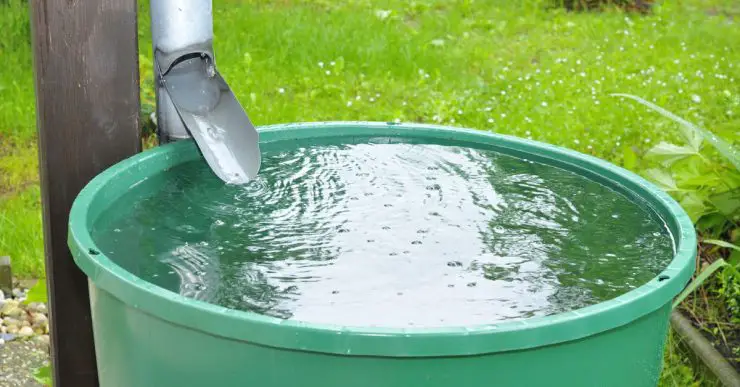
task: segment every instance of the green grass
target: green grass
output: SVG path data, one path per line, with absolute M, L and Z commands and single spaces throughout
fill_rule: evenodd
M 695 365 L 701 369 L 703 369 L 698 359 L 693 359 L 692 356 L 681 342 L 679 336 L 675 332 L 671 331 L 668 336 L 664 358 L 664 363 L 663 370 L 658 385 L 662 387 L 720 387 L 721 383 L 713 377 L 709 377 L 704 373 L 696 371 L 691 367 Z
M 737 23 L 740 7 L 735 0 L 689 0 L 662 3 L 652 15 L 641 16 L 612 11 L 601 13 L 568 13 L 537 1 L 428 0 L 252 0 L 217 0 L 215 6 L 215 41 L 218 65 L 256 124 L 330 120 L 355 120 L 432 122 L 501 132 L 561 145 L 642 171 L 649 162 L 642 157 L 645 151 L 661 140 L 676 142 L 680 136 L 675 124 L 633 103 L 607 96 L 618 92 L 638 95 L 705 127 L 724 139 L 737 141 L 740 122 L 740 30 Z M 17 274 L 32 276 L 42 275 L 42 246 L 36 171 L 34 97 L 27 5 L 20 0 L 8 0 L 0 4 L 0 53 L 5 61 L 0 76 L 0 255 L 11 254 Z M 147 1 L 140 1 L 140 38 L 144 111 L 151 109 L 151 51 Z M 687 385 L 702 378 L 687 367 L 681 353 L 668 351 L 662 385 Z
M 4 65 L 0 71 L 0 256 L 11 255 L 14 273 L 23 276 L 39 276 L 43 274 L 43 245 L 37 171 L 37 153 L 35 143 L 35 105 L 32 66 L 32 54 L 30 48 L 30 31 L 26 6 L 21 0 L 9 0 L 0 3 L 0 30 L 3 36 L 0 40 L 0 55 L 3 59 Z
M 16 146 L 8 142 L 3 142 L 0 136 L 0 255 L 11 255 L 14 272 L 22 276 L 40 276 L 43 272 L 43 239 L 41 231 L 41 221 L 39 189 L 37 179 L 38 160 L 36 147 L 33 143 L 22 146 Z
M 5 0 L 0 3 L 0 30 L 2 34 L 0 41 L 0 55 L 3 59 L 3 66 L 0 70 L 0 146 L 6 146 L 10 140 L 23 144 L 30 144 L 35 139 L 35 103 L 32 66 L 32 53 L 30 47 L 30 29 L 26 2 L 19 0 Z M 1 147 L 0 149 L 0 156 L 4 155 Z
M 12 200 L 0 199 L 0 231 L 0 251 L 11 256 L 14 272 L 28 275 L 30 273 L 36 274 L 43 273 L 44 268 L 43 257 L 43 238 L 40 228 L 41 223 L 40 196 L 38 185 L 33 185 L 27 189 L 17 193 Z

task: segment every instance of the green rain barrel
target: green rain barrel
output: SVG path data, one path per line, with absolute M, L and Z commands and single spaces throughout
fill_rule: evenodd
M 333 387 L 540 386 L 654 386 L 659 379 L 672 299 L 684 288 L 693 273 L 696 239 L 692 223 L 675 201 L 639 176 L 596 158 L 554 146 L 488 132 L 436 126 L 355 122 L 332 122 L 268 126 L 260 129 L 261 144 L 291 150 L 299 140 L 351 143 L 367 138 L 388 142 L 411 140 L 466 143 L 573 171 L 645 202 L 661 217 L 672 234 L 676 254 L 660 274 L 640 286 L 608 301 L 559 314 L 479 325 L 432 328 L 381 328 L 312 324 L 235 310 L 192 299 L 151 284 L 123 269 L 102 253 L 91 233 L 93 223 L 105 217 L 111 205 L 139 183 L 185 162 L 197 160 L 201 157 L 193 141 L 184 141 L 157 147 L 116 164 L 93 179 L 76 198 L 70 216 L 69 244 L 76 263 L 88 277 L 99 379 L 102 386 L 282 386 Z

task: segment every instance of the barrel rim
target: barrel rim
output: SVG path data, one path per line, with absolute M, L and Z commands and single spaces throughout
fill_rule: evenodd
M 423 138 L 474 142 L 498 148 L 505 153 L 531 157 L 580 173 L 594 174 L 592 178 L 615 183 L 622 189 L 643 199 L 667 222 L 675 240 L 675 256 L 664 270 L 642 286 L 605 302 L 555 315 L 460 327 L 398 328 L 354 327 L 286 320 L 227 308 L 185 297 L 142 280 L 114 263 L 96 246 L 90 232 L 92 222 L 127 188 L 170 167 L 200 157 L 193 141 L 182 141 L 157 147 L 121 161 L 94 177 L 81 191 L 74 202 L 70 214 L 68 243 L 75 262 L 88 277 L 90 284 L 109 293 L 130 307 L 171 323 L 212 335 L 257 345 L 294 350 L 354 356 L 412 357 L 465 356 L 526 349 L 572 341 L 620 327 L 662 308 L 667 308 L 673 297 L 682 290 L 693 274 L 696 251 L 696 236 L 692 222 L 677 202 L 657 187 L 636 174 L 600 159 L 561 147 L 502 134 L 471 129 L 421 124 L 401 124 L 389 122 L 330 121 L 271 125 L 258 128 L 261 142 L 273 142 L 304 138 L 375 136 L 385 138 Z

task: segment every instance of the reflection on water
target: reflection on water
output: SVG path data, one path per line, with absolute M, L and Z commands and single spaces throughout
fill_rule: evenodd
M 96 226 L 94 236 L 106 254 L 126 269 L 151 282 L 184 295 L 229 307 L 290 319 L 357 326 L 433 326 L 481 324 L 510 319 L 540 316 L 578 308 L 613 298 L 648 281 L 662 269 L 673 255 L 671 238 L 661 220 L 613 190 L 565 170 L 484 150 L 428 144 L 358 144 L 350 145 L 308 145 L 292 150 L 265 150 L 261 175 L 246 186 L 223 185 L 202 162 L 187 163 L 136 187 L 114 207 L 114 214 Z

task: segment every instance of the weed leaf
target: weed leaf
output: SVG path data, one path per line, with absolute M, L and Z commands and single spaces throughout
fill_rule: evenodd
M 659 159 L 663 165 L 667 167 L 680 160 L 693 155 L 698 155 L 698 149 L 694 149 L 687 145 L 681 146 L 664 142 L 661 142 L 649 150 L 646 155 L 654 157 Z
M 730 144 L 721 139 L 708 130 L 693 124 L 658 106 L 639 97 L 628 94 L 616 93 L 610 95 L 620 97 L 629 98 L 650 108 L 680 124 L 683 130 L 683 133 L 690 147 L 697 149 L 701 145 L 696 143 L 695 137 L 697 133 L 715 147 L 721 155 L 725 157 L 737 170 L 740 170 L 740 155 L 737 150 L 733 148 Z
M 727 216 L 732 216 L 737 213 L 740 209 L 740 189 L 735 189 L 735 190 L 724 192 L 714 195 L 710 196 L 708 199 L 711 204 L 715 207 L 723 214 Z
M 731 243 L 725 241 L 713 239 L 704 239 L 703 242 L 726 248 L 733 249 L 733 250 L 740 251 L 740 247 Z
M 26 304 L 34 302 L 41 302 L 45 303 L 48 301 L 46 281 L 44 278 L 38 280 L 34 286 L 30 289 L 24 302 Z
M 655 182 L 665 191 L 669 192 L 678 190 L 676 183 L 670 173 L 664 170 L 656 169 L 648 169 L 645 173 L 649 178 Z
M 722 259 L 719 259 L 707 267 L 692 281 L 689 284 L 679 295 L 674 301 L 672 307 L 675 308 L 689 295 L 706 281 L 706 279 L 719 269 L 728 264 Z

